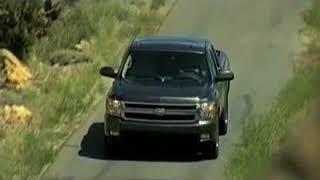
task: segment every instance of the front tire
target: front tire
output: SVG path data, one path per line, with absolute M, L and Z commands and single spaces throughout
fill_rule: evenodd
M 215 136 L 213 140 L 209 141 L 204 143 L 202 147 L 202 152 L 205 158 L 210 159 L 217 159 L 219 155 L 219 129 L 217 128 L 214 136 Z
M 219 119 L 219 135 L 226 135 L 228 131 L 229 117 L 228 103 L 228 99 L 221 115 Z
M 114 137 L 110 136 L 106 136 L 105 134 L 104 139 L 104 154 L 106 157 L 110 157 L 118 154 L 116 153 L 119 153 L 119 140 Z

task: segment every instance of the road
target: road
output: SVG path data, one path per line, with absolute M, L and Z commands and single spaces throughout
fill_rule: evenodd
M 306 0 L 259 0 L 179 0 L 161 28 L 159 34 L 164 35 L 172 35 L 202 37 L 208 38 L 214 42 L 215 46 L 224 50 L 229 54 L 233 71 L 237 76 L 231 86 L 230 111 L 231 124 L 229 134 L 222 138 L 220 156 L 218 160 L 203 160 L 195 158 L 187 153 L 182 153 L 188 146 L 181 146 L 171 142 L 158 142 L 154 144 L 150 142 L 139 143 L 128 142 L 128 146 L 123 147 L 128 152 L 119 159 L 103 159 L 103 106 L 100 106 L 83 127 L 69 139 L 62 149 L 53 165 L 45 175 L 44 179 L 86 179 L 135 180 L 185 179 L 196 180 L 223 179 L 222 171 L 232 149 L 232 145 L 239 141 L 245 118 L 252 113 L 259 113 L 267 109 L 286 82 L 292 74 L 292 60 L 296 58 L 300 48 L 297 33 L 302 24 L 299 13 L 305 4 Z

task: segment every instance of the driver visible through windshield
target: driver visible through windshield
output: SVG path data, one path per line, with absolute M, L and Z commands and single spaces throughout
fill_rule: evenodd
M 131 82 L 148 82 L 157 83 L 174 84 L 178 82 L 179 84 L 183 83 L 185 85 L 200 85 L 202 86 L 208 83 L 210 79 L 209 68 L 207 63 L 205 54 L 180 52 L 132 52 L 128 57 L 124 66 L 122 73 L 122 78 Z

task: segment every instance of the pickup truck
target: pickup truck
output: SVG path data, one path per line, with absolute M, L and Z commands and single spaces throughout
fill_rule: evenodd
M 130 132 L 166 134 L 194 135 L 199 143 L 200 151 L 206 158 L 215 159 L 219 156 L 219 136 L 226 134 L 228 129 L 229 115 L 228 105 L 230 82 L 234 79 L 234 75 L 230 68 L 230 63 L 228 57 L 225 52 L 215 49 L 209 40 L 203 39 L 180 37 L 151 36 L 136 38 L 130 43 L 123 57 L 121 64 L 117 70 L 109 66 L 102 67 L 99 74 L 114 79 L 112 86 L 107 93 L 106 102 L 104 124 L 105 146 L 106 150 L 112 150 L 121 139 L 122 134 Z

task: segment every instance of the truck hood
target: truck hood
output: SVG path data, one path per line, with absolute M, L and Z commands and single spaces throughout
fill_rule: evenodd
M 156 103 L 195 103 L 204 98 L 208 98 L 210 96 L 210 92 L 214 92 L 209 86 L 199 87 L 172 87 L 157 85 L 155 86 L 139 84 L 133 84 L 122 81 L 120 82 L 115 82 L 112 88 L 111 92 L 111 96 L 121 101 L 151 102 Z

